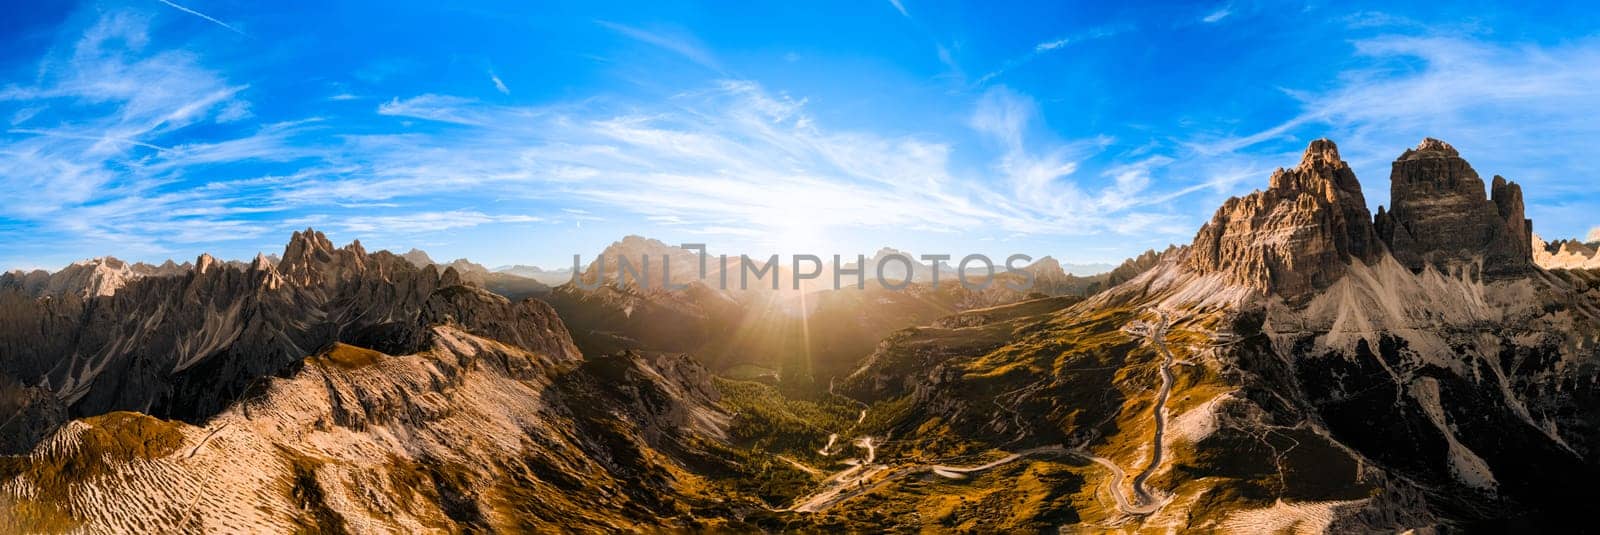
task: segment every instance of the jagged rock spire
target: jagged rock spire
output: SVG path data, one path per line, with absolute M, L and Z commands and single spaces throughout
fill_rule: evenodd
M 308 227 L 305 231 L 298 231 L 293 234 L 278 265 L 278 271 L 288 281 L 307 286 L 330 283 L 336 280 L 351 278 L 365 272 L 367 265 L 367 253 L 358 241 L 338 250 L 323 233 Z
M 1350 167 L 1339 156 L 1337 147 L 1331 140 L 1317 139 L 1309 144 L 1300 163 L 1295 168 L 1275 170 L 1268 189 L 1240 198 L 1229 199 L 1199 232 L 1185 263 L 1202 272 L 1222 272 L 1232 283 L 1250 286 L 1294 300 L 1310 294 L 1342 276 L 1350 259 L 1370 261 L 1382 253 L 1360 185 Z
M 198 274 L 204 274 L 216 268 L 219 263 L 213 256 L 207 253 L 202 253 L 197 259 L 195 263 L 195 272 Z

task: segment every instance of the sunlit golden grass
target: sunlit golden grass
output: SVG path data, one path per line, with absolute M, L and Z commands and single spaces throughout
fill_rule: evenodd
M 344 369 L 357 369 L 373 365 L 386 358 L 385 354 L 373 350 L 336 342 L 331 348 L 314 358 L 316 362 L 333 366 Z

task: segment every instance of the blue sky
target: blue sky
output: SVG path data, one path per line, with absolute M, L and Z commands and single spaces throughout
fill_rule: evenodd
M 1499 173 L 1524 184 L 1536 231 L 1548 238 L 1581 236 L 1600 221 L 1591 150 L 1600 130 L 1600 26 L 1588 7 L 1429 3 L 1410 8 L 1377 3 L 1179 3 L 1168 5 L 936 3 L 913 0 L 799 3 L 489 3 L 467 8 L 431 2 L 250 2 L 237 0 L 16 3 L 0 27 L 0 268 L 48 268 L 105 254 L 133 260 L 191 259 L 203 250 L 229 259 L 279 251 L 291 230 L 315 226 L 340 243 L 359 238 L 370 249 L 424 247 L 437 258 L 563 266 L 627 234 L 709 244 L 715 252 L 856 254 L 891 245 L 917 253 L 1049 254 L 1068 262 L 1116 261 L 1149 248 L 1187 242 L 1223 199 L 1263 187 L 1273 167 L 1293 165 L 1309 139 L 1331 137 L 1354 167 L 1374 208 L 1388 199 L 1388 162 L 1426 135 L 1450 141 L 1486 178 Z

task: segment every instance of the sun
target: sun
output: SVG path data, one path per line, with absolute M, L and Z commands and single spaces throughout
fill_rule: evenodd
M 816 217 L 797 216 L 780 219 L 772 229 L 770 237 L 771 244 L 779 250 L 773 251 L 785 257 L 803 254 L 812 254 L 826 259 L 839 252 L 831 250 L 825 227 Z

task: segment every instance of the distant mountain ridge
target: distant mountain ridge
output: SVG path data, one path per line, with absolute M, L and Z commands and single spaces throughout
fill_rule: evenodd
M 566 283 L 571 281 L 573 272 L 570 267 L 551 270 L 546 270 L 538 266 L 522 265 L 508 265 L 494 268 L 492 271 L 536 280 L 546 285 L 555 286 Z
M 82 297 L 109 296 L 132 280 L 143 277 L 178 275 L 193 269 L 194 263 L 177 264 L 170 259 L 157 266 L 140 262 L 130 264 L 116 258 L 108 256 L 76 262 L 54 273 L 42 270 L 27 272 L 18 270 L 0 274 L 0 289 L 15 289 L 35 297 L 59 297 L 71 294 Z M 249 266 L 247 262 L 232 261 L 228 264 L 240 268 Z M 267 260 L 276 263 L 278 259 L 276 255 L 268 255 Z

